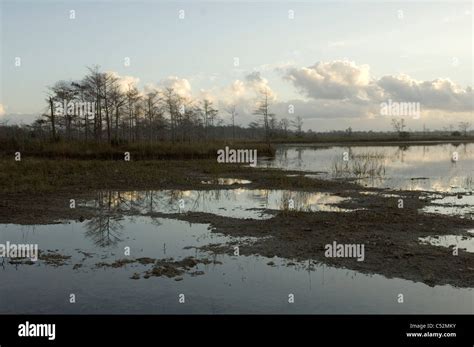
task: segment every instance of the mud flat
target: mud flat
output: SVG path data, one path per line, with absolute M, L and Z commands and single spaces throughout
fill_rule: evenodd
M 211 243 L 199 247 L 201 251 L 217 254 L 233 254 L 235 246 L 239 246 L 240 254 L 284 258 L 290 264 L 296 262 L 320 263 L 370 274 L 380 274 L 388 278 L 400 278 L 424 283 L 431 286 L 448 284 L 457 287 L 474 288 L 474 254 L 461 248 L 445 247 L 419 242 L 422 238 L 451 235 L 467 238 L 473 237 L 467 230 L 474 229 L 474 219 L 422 212 L 431 203 L 425 192 L 369 188 L 343 180 L 332 181 L 306 177 L 306 172 L 291 172 L 272 169 L 250 169 L 246 167 L 219 169 L 220 176 L 233 178 L 228 185 L 217 179 L 205 165 L 192 166 L 188 163 L 182 166 L 189 180 L 179 180 L 172 185 L 178 191 L 200 190 L 205 191 L 215 190 L 230 191 L 277 189 L 293 192 L 331 194 L 341 198 L 333 205 L 341 211 L 326 210 L 296 211 L 284 207 L 264 210 L 271 218 L 239 218 L 213 213 L 191 211 L 179 213 L 133 209 L 109 209 L 105 212 L 110 216 L 137 215 L 186 221 L 191 223 L 208 224 L 214 233 L 233 237 L 254 238 L 254 243 Z M 48 193 L 2 193 L 0 201 L 0 223 L 31 224 L 44 224 L 59 223 L 69 220 L 84 221 L 95 217 L 104 210 L 80 202 L 97 198 L 97 190 L 69 190 L 61 185 L 56 191 Z M 325 246 L 334 242 L 341 244 L 363 244 L 365 248 L 364 261 L 342 257 L 325 257 Z M 178 267 L 163 263 L 146 275 L 161 274 L 166 275 L 168 270 L 177 276 L 182 273 L 183 269 L 172 272 Z M 167 184 L 169 177 L 155 179 L 154 183 L 148 178 L 149 187 L 170 189 Z M 141 189 L 140 183 L 116 184 L 123 190 Z M 70 198 L 78 200 L 76 208 L 70 209 Z M 399 199 L 403 199 L 404 207 L 399 209 Z

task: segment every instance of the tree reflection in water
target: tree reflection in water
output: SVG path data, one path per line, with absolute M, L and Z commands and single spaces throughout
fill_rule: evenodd
M 116 245 L 121 239 L 123 227 L 121 223 L 123 217 L 119 210 L 121 205 L 115 203 L 115 199 L 113 192 L 107 192 L 102 191 L 97 193 L 98 195 L 95 201 L 97 210 L 97 214 L 90 220 L 86 222 L 86 231 L 85 236 L 93 240 L 94 244 L 100 247 L 107 247 Z

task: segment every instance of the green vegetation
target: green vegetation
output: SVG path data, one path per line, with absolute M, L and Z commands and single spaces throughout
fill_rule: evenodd
M 362 153 L 364 154 L 351 155 L 351 160 L 345 161 L 341 158 L 338 158 L 333 161 L 332 170 L 333 177 L 345 177 L 370 178 L 383 177 L 385 174 L 385 169 L 384 156 L 382 153 L 372 152 Z
M 168 142 L 152 143 L 138 143 L 126 144 L 126 143 L 114 145 L 106 143 L 84 142 L 44 142 L 31 140 L 22 142 L 11 141 L 7 141 L 0 143 L 0 156 L 13 158 L 15 152 L 21 152 L 22 158 L 35 157 L 54 159 L 54 158 L 65 159 L 72 159 L 91 160 L 95 159 L 106 160 L 123 160 L 125 152 L 130 152 L 130 161 L 139 160 L 190 159 L 213 159 L 217 158 L 217 150 L 222 149 L 226 146 L 237 149 L 256 149 L 259 156 L 274 156 L 275 152 L 275 148 L 268 144 L 253 142 L 241 142 L 231 143 L 222 141 L 222 142 L 175 143 Z
M 145 160 L 136 162 L 116 161 L 82 160 L 64 160 L 24 159 L 20 162 L 2 159 L 0 163 L 0 191 L 4 193 L 33 192 L 49 192 L 61 190 L 77 191 L 95 189 L 123 189 L 127 187 L 138 189 L 154 188 L 162 187 L 170 190 L 177 185 L 188 183 L 193 184 L 200 184 L 200 175 L 206 173 L 212 176 L 238 168 L 224 165 L 212 160 L 186 161 L 149 161 Z
M 349 135 L 343 132 L 334 131 L 325 133 L 308 133 L 303 136 L 298 136 L 280 137 L 272 139 L 271 143 L 281 143 L 322 144 L 339 144 L 364 145 L 375 145 L 379 144 L 383 145 L 389 143 L 399 144 L 410 143 L 416 143 L 420 144 L 434 142 L 470 143 L 474 142 L 474 135 L 462 135 L 450 134 L 442 132 L 433 132 L 427 133 L 417 132 L 413 132 L 407 137 L 400 137 L 397 133 L 383 132 L 354 132 Z

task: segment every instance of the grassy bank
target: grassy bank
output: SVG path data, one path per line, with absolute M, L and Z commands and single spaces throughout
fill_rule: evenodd
M 128 162 L 115 160 L 68 160 L 28 158 L 19 162 L 9 159 L 0 159 L 0 200 L 3 194 L 12 195 L 22 193 L 34 195 L 46 193 L 71 192 L 83 192 L 106 189 L 117 190 L 194 189 L 223 189 L 231 187 L 216 184 L 202 184 L 202 181 L 214 181 L 220 178 L 237 178 L 251 180 L 251 184 L 246 185 L 247 188 L 262 189 L 323 190 L 348 188 L 341 182 L 322 181 L 298 175 L 299 171 L 285 171 L 269 168 L 254 168 L 241 164 L 220 164 L 215 159 L 183 160 L 145 160 Z M 297 174 L 289 178 L 288 174 Z
M 379 133 L 365 134 L 342 135 L 336 134 L 325 133 L 312 136 L 279 138 L 271 140 L 273 144 L 282 144 L 286 143 L 299 144 L 340 144 L 363 145 L 392 144 L 406 145 L 413 144 L 426 144 L 439 142 L 442 143 L 474 143 L 474 136 L 470 135 L 464 136 L 438 135 L 430 135 L 412 134 L 408 137 L 402 138 L 394 134 L 383 134 Z
M 430 145 L 440 143 L 447 143 L 458 144 L 474 142 L 474 136 L 468 136 L 459 138 L 451 137 L 418 137 L 414 136 L 407 139 L 403 139 L 393 136 L 373 136 L 367 137 L 353 136 L 349 137 L 324 135 L 310 138 L 299 138 L 295 137 L 282 139 L 273 139 L 271 144 L 259 141 L 223 141 L 188 143 L 173 143 L 169 142 L 151 143 L 128 143 L 115 144 L 91 142 L 48 142 L 31 140 L 22 142 L 12 141 L 0 141 L 0 158 L 5 159 L 14 158 L 15 152 L 20 152 L 22 158 L 66 159 L 89 160 L 124 160 L 126 152 L 130 153 L 130 160 L 134 161 L 143 160 L 181 160 L 216 159 L 218 150 L 223 149 L 227 146 L 232 149 L 242 149 L 257 150 L 258 157 L 274 157 L 277 144 L 297 144 L 318 146 L 337 145 L 363 146 L 370 145 L 397 145 L 401 146 L 418 145 Z
M 228 164 L 220 164 L 213 160 L 188 160 L 184 161 L 168 160 L 117 161 L 109 160 L 68 160 L 27 158 L 19 162 L 4 159 L 0 159 L 0 192 L 9 193 L 29 192 L 33 193 L 44 192 L 52 192 L 62 190 L 74 191 L 96 189 L 149 189 L 161 187 L 167 189 L 187 185 L 199 185 L 203 176 L 214 177 L 226 173 L 230 174 L 234 171 L 244 172 L 250 168 Z
M 13 141 L 9 141 L 0 143 L 0 156 L 4 158 L 10 157 L 13 158 L 15 152 L 21 152 L 22 158 L 34 157 L 35 158 L 49 158 L 91 160 L 123 160 L 125 152 L 129 152 L 131 160 L 155 160 L 174 159 L 178 160 L 189 159 L 216 159 L 218 150 L 227 147 L 237 149 L 246 149 L 257 150 L 258 156 L 272 156 L 276 153 L 274 147 L 265 143 L 257 142 L 239 142 L 173 143 L 169 142 L 121 144 L 114 145 L 106 143 L 86 142 L 52 142 L 30 141 L 20 143 Z

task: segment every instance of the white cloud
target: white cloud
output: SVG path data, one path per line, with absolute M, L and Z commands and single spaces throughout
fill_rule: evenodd
M 144 92 L 145 94 L 151 91 L 156 91 L 161 92 L 166 88 L 173 88 L 174 92 L 182 97 L 189 102 L 195 104 L 199 104 L 202 100 L 206 99 L 214 103 L 214 106 L 220 110 L 219 115 L 224 118 L 228 116 L 225 110 L 231 105 L 235 105 L 239 115 L 238 123 L 245 124 L 252 120 L 255 120 L 253 113 L 256 108 L 257 101 L 261 98 L 263 92 L 266 91 L 270 102 L 273 103 L 277 100 L 277 95 L 270 86 L 268 80 L 261 76 L 260 72 L 255 71 L 248 74 L 242 79 L 235 80 L 229 85 L 225 87 L 216 87 L 209 89 L 203 89 L 197 90 L 193 89 L 189 79 L 174 76 L 170 76 L 156 83 L 149 83 L 144 86 Z
M 276 100 L 276 95 L 269 85 L 268 80 L 262 77 L 259 71 L 255 71 L 245 76 L 245 86 L 250 92 L 258 95 L 259 94 L 266 92 L 270 100 Z
M 373 116 L 380 108 L 380 103 L 385 102 L 389 99 L 400 102 L 419 102 L 424 113 L 428 115 L 430 111 L 441 110 L 454 113 L 458 112 L 465 113 L 472 112 L 473 106 L 473 93 L 471 87 L 464 88 L 447 79 L 438 78 L 430 81 L 418 81 L 407 75 L 387 75 L 378 79 L 370 75 L 369 65 L 358 65 L 350 61 L 337 60 L 329 62 L 319 62 L 309 67 L 298 68 L 294 67 L 287 69 L 284 73 L 284 78 L 292 83 L 306 100 L 306 105 L 305 109 L 312 110 L 308 116 L 315 117 L 350 117 L 360 115 L 363 111 L 367 117 Z
M 159 87 L 164 88 L 172 88 L 176 94 L 177 94 L 182 97 L 187 98 L 191 98 L 192 96 L 191 84 L 188 80 L 184 78 L 180 78 L 176 76 L 170 76 L 165 79 L 159 82 Z
M 270 86 L 268 80 L 261 76 L 260 72 L 253 72 L 245 76 L 244 80 L 236 80 L 228 87 L 220 91 L 220 96 L 222 101 L 229 104 L 232 103 L 255 103 L 255 101 L 261 97 L 262 93 L 266 92 L 270 101 L 276 100 L 277 96 Z
M 338 60 L 330 62 L 318 62 L 312 66 L 300 68 L 295 67 L 287 69 L 284 78 L 292 82 L 295 87 L 306 96 L 315 99 L 341 99 L 357 97 L 357 96 L 364 97 L 369 91 L 368 89 L 372 86 L 370 73 L 370 69 L 368 65 L 357 65 L 353 62 L 345 60 Z
M 226 109 L 231 105 L 235 105 L 238 111 L 240 120 L 245 124 L 252 120 L 255 120 L 253 113 L 262 97 L 262 93 L 266 92 L 270 103 L 275 103 L 277 99 L 277 95 L 272 88 L 271 88 L 267 79 L 261 76 L 260 72 L 255 71 L 248 74 L 241 80 L 235 80 L 228 87 L 215 90 L 213 91 L 216 96 L 215 100 L 219 100 L 219 108 Z
M 129 88 L 130 87 L 137 87 L 138 84 L 140 80 L 139 78 L 131 76 L 120 76 L 117 72 L 113 71 L 107 71 L 106 73 L 116 78 L 120 89 L 122 92 L 126 92 Z
M 196 97 L 193 93 L 191 85 L 189 79 L 183 78 L 176 76 L 169 76 L 156 83 L 147 83 L 144 87 L 144 94 L 152 92 L 164 93 L 165 89 L 170 88 L 179 96 L 188 102 L 192 102 L 196 101 Z
M 352 61 L 343 60 L 318 62 L 308 67 L 298 67 L 289 63 L 268 65 L 264 70 L 276 72 L 283 75 L 283 79 L 295 86 L 300 95 L 291 100 L 280 100 L 267 79 L 263 77 L 260 71 L 253 71 L 223 87 L 219 85 L 209 89 L 193 89 L 191 83 L 192 79 L 175 76 L 169 76 L 157 82 L 144 85 L 144 94 L 153 91 L 162 91 L 166 88 L 172 88 L 179 95 L 191 103 L 197 104 L 204 99 L 210 100 L 220 110 L 219 115 L 224 118 L 228 117 L 225 111 L 231 105 L 235 105 L 238 112 L 237 123 L 246 124 L 257 119 L 253 113 L 264 90 L 268 93 L 271 109 L 279 118 L 303 117 L 317 129 L 321 123 L 336 128 L 353 124 L 372 129 L 377 124 L 390 123 L 390 119 L 385 119 L 380 115 L 381 103 L 389 100 L 405 102 L 419 102 L 421 106 L 421 117 L 439 125 L 443 118 L 448 122 L 454 123 L 472 117 L 473 93 L 470 87 L 464 88 L 448 79 L 437 78 L 430 81 L 419 81 L 407 75 L 387 75 L 380 78 L 372 76 L 369 65 L 359 65 Z M 114 72 L 110 72 L 117 77 L 124 91 L 131 85 L 137 86 L 139 79 L 131 76 L 120 76 Z M 295 114 L 289 114 L 287 108 L 290 104 L 294 106 Z M 5 111 L 0 107 L 0 114 Z
M 300 116 L 307 119 L 322 119 L 335 120 L 343 118 L 368 118 L 372 117 L 380 111 L 380 105 L 364 101 L 355 102 L 351 100 L 335 100 L 331 99 L 307 100 L 301 100 L 297 99 L 284 102 L 276 103 L 273 108 L 274 112 L 281 117 L 292 118 L 295 116 Z M 294 114 L 289 114 L 288 111 L 289 105 L 293 105 Z
M 378 84 L 390 98 L 406 101 L 420 102 L 423 108 L 434 109 L 458 112 L 472 111 L 473 103 L 473 97 L 472 88 L 463 88 L 448 79 L 443 79 L 439 78 L 431 81 L 418 81 L 406 75 L 400 75 L 396 76 L 384 76 L 378 82 Z
M 5 108 L 2 103 L 1 105 L 0 103 L 0 116 L 3 116 L 5 113 Z

